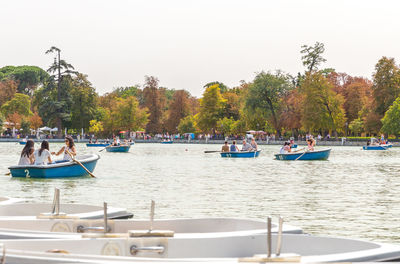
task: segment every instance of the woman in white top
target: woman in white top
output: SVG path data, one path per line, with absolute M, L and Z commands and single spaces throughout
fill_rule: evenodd
M 72 160 L 72 158 L 68 153 L 68 152 L 72 154 L 74 156 L 76 156 L 76 149 L 75 147 L 73 138 L 71 136 L 67 136 L 65 139 L 65 146 L 63 146 L 57 153 L 55 152 L 50 153 L 57 156 L 60 155 L 62 153 L 64 153 L 63 161 L 68 161 Z
M 45 165 L 49 163 L 52 163 L 51 155 L 49 151 L 49 144 L 45 139 L 40 146 L 42 147 L 34 152 L 35 161 L 35 165 Z
M 33 156 L 34 150 L 34 141 L 30 139 L 29 139 L 23 149 L 21 153 L 20 159 L 18 165 L 32 165 L 34 162 L 34 154 Z

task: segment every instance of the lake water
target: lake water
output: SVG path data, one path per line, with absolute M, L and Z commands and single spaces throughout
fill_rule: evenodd
M 306 233 L 364 239 L 385 242 L 399 243 L 400 195 L 400 148 L 393 148 L 387 151 L 362 151 L 360 147 L 333 147 L 329 161 L 302 161 L 290 162 L 273 160 L 273 155 L 280 146 L 261 146 L 262 151 L 258 159 L 221 159 L 218 153 L 205 154 L 203 150 L 219 150 L 220 145 L 152 144 L 135 144 L 128 153 L 119 153 L 97 152 L 102 148 L 88 148 L 83 144 L 77 144 L 79 153 L 99 153 L 101 157 L 94 172 L 97 178 L 55 179 L 44 180 L 30 179 L 15 179 L 7 176 L 0 176 L 0 196 L 7 196 L 23 198 L 36 202 L 51 202 L 55 186 L 61 189 L 61 202 L 66 203 L 80 203 L 100 205 L 105 201 L 111 206 L 124 207 L 135 214 L 134 218 L 148 218 L 151 198 L 156 201 L 156 218 L 226 217 L 265 218 L 271 214 L 276 222 L 278 215 L 282 215 L 287 223 L 302 227 Z M 0 174 L 8 172 L 7 167 L 17 163 L 22 146 L 15 143 L 0 143 Z M 50 143 L 51 151 L 59 149 L 62 145 Z

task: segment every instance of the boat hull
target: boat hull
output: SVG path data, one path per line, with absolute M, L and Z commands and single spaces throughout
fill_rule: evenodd
M 19 144 L 22 145 L 26 145 L 26 142 L 24 141 L 19 141 Z
M 327 160 L 329 157 L 331 149 L 324 149 L 326 150 L 322 150 L 310 152 L 303 153 L 305 152 L 294 153 L 280 154 L 275 154 L 275 158 L 278 160 Z
M 110 145 L 109 143 L 87 143 L 86 146 L 89 147 L 106 147 Z
M 35 178 L 54 178 L 77 177 L 81 177 L 89 174 L 79 165 L 72 161 L 68 161 L 66 162 L 59 162 L 54 164 L 44 165 L 15 166 L 9 167 L 12 177 Z M 97 163 L 99 156 L 94 154 L 90 157 L 83 159 L 77 159 L 91 172 L 93 172 Z
M 130 148 L 130 144 L 129 146 L 117 146 L 107 147 L 106 150 L 108 152 L 129 152 Z
M 255 152 L 222 152 L 220 153 L 221 157 L 226 158 L 253 158 L 258 157 L 261 151 L 262 150 L 259 150 Z
M 392 145 L 390 144 L 388 145 L 374 145 L 370 146 L 372 145 L 366 146 L 364 144 L 363 149 L 364 150 L 387 150 L 387 149 L 392 147 Z
M 172 141 L 164 141 L 160 143 L 164 144 L 172 144 L 174 142 Z

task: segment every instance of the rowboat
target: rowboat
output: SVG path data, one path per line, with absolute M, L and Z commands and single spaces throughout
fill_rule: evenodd
M 115 264 L 130 263 L 218 263 L 222 264 L 239 263 L 293 262 L 310 263 L 343 262 L 363 262 L 396 261 L 400 260 L 400 246 L 382 243 L 364 241 L 352 239 L 305 235 L 283 234 L 270 234 L 272 243 L 268 243 L 268 234 L 243 235 L 237 234 L 225 234 L 220 236 L 205 234 L 175 234 L 169 237 L 136 237 L 133 231 L 125 238 L 97 238 L 55 239 L 23 239 L 1 240 L 0 242 L 4 248 L 4 256 L 8 263 L 28 264 L 51 263 L 55 264 L 66 263 L 111 263 Z M 272 245 L 276 254 L 271 254 L 269 258 L 266 254 L 271 252 Z
M 129 152 L 130 148 L 130 145 L 126 146 L 110 146 L 106 147 L 106 151 L 109 152 Z
M 331 149 L 330 148 L 328 149 L 319 150 L 311 151 L 299 152 L 293 153 L 275 154 L 275 158 L 278 160 L 327 160 L 329 157 Z
M 221 152 L 221 157 L 227 158 L 225 157 L 234 158 L 253 158 L 258 157 L 261 151 L 262 150 L 258 150 L 256 151 L 249 151 L 231 152 Z
M 78 164 L 73 161 L 56 161 L 55 163 L 44 165 L 22 165 L 10 166 L 8 169 L 10 170 L 12 177 L 37 178 L 52 178 L 75 177 L 79 177 L 88 175 L 86 171 Z M 91 172 L 93 172 L 97 163 L 97 162 L 100 157 L 96 154 L 89 154 L 85 155 L 77 156 L 76 159 Z
M 363 146 L 363 150 L 387 150 L 387 149 L 392 147 L 392 144 L 384 144 L 380 145 L 365 145 Z
M 160 143 L 165 144 L 171 144 L 174 142 L 171 140 L 167 141 L 163 141 Z
M 153 221 L 136 219 L 114 220 L 108 219 L 106 224 L 104 221 L 93 219 L 75 219 L 71 217 L 67 218 L 51 219 L 35 219 L 15 218 L 11 218 L 13 220 L 0 218 L 0 239 L 3 239 L 12 237 L 16 239 L 38 238 L 62 238 L 61 235 L 65 235 L 69 237 L 81 238 L 82 234 L 84 233 L 92 237 L 106 237 L 110 238 L 127 237 L 130 230 L 143 230 L 146 232 L 151 225 L 154 230 L 170 230 L 177 234 L 200 234 L 210 236 L 217 236 L 237 234 L 246 235 L 267 233 L 267 221 L 257 220 L 233 218 L 203 218 L 181 219 L 158 219 Z M 302 233 L 303 229 L 285 224 L 282 227 L 282 233 L 298 234 Z M 271 230 L 272 233 L 277 233 L 279 229 L 277 223 L 272 223 Z M 104 226 L 107 225 L 107 232 L 104 234 Z
M 293 148 L 297 148 L 299 146 L 296 144 L 294 144 L 290 147 Z
M 99 206 L 80 204 L 60 204 L 59 209 L 60 213 L 51 213 L 53 205 L 49 203 L 16 203 L 14 204 L 10 204 L 0 205 L 0 222 L 5 221 L 13 222 L 18 220 L 22 221 L 31 221 L 30 229 L 36 229 L 40 227 L 36 226 L 40 222 L 32 222 L 41 219 L 50 219 L 49 221 L 54 223 L 55 219 L 102 219 L 104 216 L 103 206 Z M 130 218 L 134 216 L 123 208 L 109 207 L 107 211 L 107 217 L 113 219 L 123 219 Z M 14 229 L 19 229 L 16 225 Z
M 111 144 L 109 143 L 87 143 L 86 146 L 89 147 L 105 147 Z
M 19 144 L 22 145 L 26 145 L 26 141 L 19 141 Z

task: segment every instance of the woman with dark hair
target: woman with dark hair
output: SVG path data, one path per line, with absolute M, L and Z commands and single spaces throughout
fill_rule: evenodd
M 68 161 L 72 160 L 72 158 L 68 153 L 68 152 L 72 154 L 74 156 L 76 156 L 76 150 L 73 138 L 70 136 L 66 136 L 65 139 L 65 146 L 62 147 L 57 153 L 53 152 L 51 153 L 54 155 L 61 155 L 59 154 L 64 153 L 64 155 L 63 160 Z
M 41 148 L 37 150 L 36 149 L 34 153 L 35 161 L 35 165 L 44 165 L 48 163 L 52 163 L 51 155 L 49 151 L 49 145 L 48 141 L 44 140 L 41 145 Z
M 34 163 L 35 159 L 33 154 L 34 152 L 34 141 L 30 139 L 28 140 L 27 140 L 26 144 L 23 149 L 21 153 L 20 159 L 18 165 L 30 165 Z

